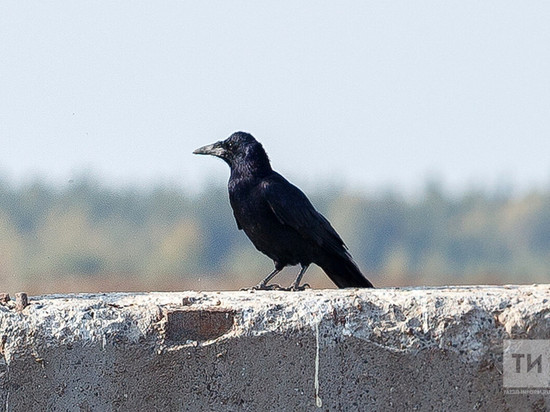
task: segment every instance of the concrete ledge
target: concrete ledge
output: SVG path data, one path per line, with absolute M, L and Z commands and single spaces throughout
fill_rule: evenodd
M 550 395 L 507 395 L 502 386 L 502 352 L 504 339 L 550 339 L 550 285 L 525 286 L 355 290 L 310 290 L 303 292 L 193 292 L 179 293 L 50 295 L 30 298 L 28 307 L 18 311 L 12 301 L 0 303 L 0 410 L 265 410 L 501 410 L 544 410 L 550 408 Z

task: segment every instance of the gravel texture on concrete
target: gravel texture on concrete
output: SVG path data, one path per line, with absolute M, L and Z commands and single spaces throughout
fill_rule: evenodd
M 4 295 L 0 302 L 0 409 L 12 411 L 27 410 L 117 410 L 209 410 L 454 410 L 549 410 L 550 390 L 511 395 L 503 387 L 503 344 L 506 339 L 550 339 L 550 285 L 528 286 L 486 286 L 357 290 L 307 290 L 303 292 L 268 291 L 80 294 L 29 297 L 28 306 L 18 305 Z

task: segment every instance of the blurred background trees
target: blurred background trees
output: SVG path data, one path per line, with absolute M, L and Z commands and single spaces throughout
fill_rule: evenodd
M 272 262 L 256 250 L 235 224 L 229 204 L 225 187 L 211 186 L 196 194 L 171 186 L 112 188 L 88 175 L 61 187 L 49 185 L 39 180 L 16 186 L 4 179 L 0 181 L 0 291 L 13 292 L 17 289 L 33 293 L 134 290 L 234 289 L 255 284 L 272 269 Z M 326 215 L 343 237 L 360 266 L 376 286 L 431 285 L 484 283 L 538 283 L 550 281 L 550 190 L 513 195 L 508 192 L 473 190 L 458 194 L 447 193 L 442 186 L 434 182 L 428 182 L 423 192 L 414 197 L 406 197 L 390 191 L 368 194 L 344 191 L 330 186 L 306 190 L 317 208 Z M 319 269 L 313 269 L 306 279 L 313 287 L 333 287 Z M 289 267 L 280 282 L 291 281 L 297 269 Z

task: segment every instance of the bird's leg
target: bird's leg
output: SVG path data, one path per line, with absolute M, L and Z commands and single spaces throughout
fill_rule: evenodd
M 290 288 L 291 291 L 298 291 L 305 290 L 307 286 L 308 287 L 311 287 L 307 284 L 303 284 L 305 285 L 300 286 L 300 283 L 302 278 L 309 266 L 309 264 L 307 265 L 302 265 L 301 269 L 297 277 L 293 283 Z
M 257 285 L 251 288 L 253 290 L 264 290 L 283 289 L 278 285 L 267 285 L 268 282 L 276 275 L 280 272 L 280 269 L 276 269 L 272 272 L 263 280 Z

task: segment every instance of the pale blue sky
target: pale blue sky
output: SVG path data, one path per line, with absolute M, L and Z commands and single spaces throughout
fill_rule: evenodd
M 352 187 L 368 190 L 388 185 L 407 192 L 422 186 L 427 176 L 436 175 L 447 185 L 459 189 L 474 182 L 488 188 L 503 180 L 520 187 L 550 186 L 550 1 L 288 1 L 266 2 L 222 1 L 46 1 L 1 0 L 0 11 L 0 172 L 16 180 L 40 173 L 49 180 L 67 182 L 83 169 L 91 169 L 111 183 L 173 181 L 194 186 L 206 178 L 225 183 L 228 173 L 223 163 L 190 154 L 194 148 L 226 137 L 235 130 L 248 130 L 264 143 L 275 168 L 302 186 L 319 179 L 344 181 Z

